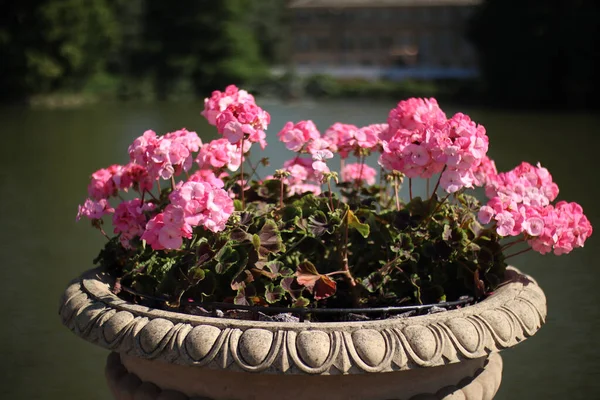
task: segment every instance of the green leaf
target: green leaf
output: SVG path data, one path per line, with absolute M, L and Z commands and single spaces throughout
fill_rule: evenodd
M 269 219 L 265 222 L 258 235 L 253 235 L 258 237 L 258 242 L 253 236 L 253 242 L 260 258 L 265 258 L 268 254 L 277 253 L 285 250 L 280 233 L 275 222 L 275 221 Z
M 239 253 L 230 246 L 226 245 L 220 249 L 216 256 L 218 263 L 215 267 L 215 271 L 219 274 L 223 274 L 227 272 L 231 267 L 235 265 L 240 261 L 240 257 Z
M 237 294 L 234 299 L 234 304 L 239 305 L 249 306 L 250 304 L 247 299 L 246 296 L 244 289 L 243 288 L 238 290 Z
M 294 277 L 294 272 L 289 268 L 284 266 L 284 263 L 280 261 L 270 261 L 266 263 L 262 268 L 268 271 L 263 271 L 273 280 L 279 277 Z
M 361 283 L 368 291 L 372 293 L 376 292 L 384 285 L 386 276 L 379 272 L 375 271 L 361 281 Z
M 305 288 L 298 283 L 295 277 L 288 277 L 290 278 L 285 278 L 281 280 L 281 286 L 287 294 L 289 293 L 293 300 L 300 297 L 304 289 Z
M 261 244 L 261 240 L 258 234 L 253 234 L 252 237 L 252 242 L 254 247 L 257 252 L 259 252 Z
M 356 229 L 364 238 L 368 237 L 370 233 L 370 229 L 369 225 L 361 222 L 360 221 L 352 211 L 353 210 L 348 210 L 347 215 L 347 222 L 349 227 L 352 228 Z
M 237 211 L 244 211 L 243 204 L 239 199 L 235 199 L 233 202 L 234 204 L 234 210 Z
M 295 301 L 292 307 L 303 308 L 307 307 L 310 303 L 311 302 L 307 299 L 303 297 L 298 297 Z
M 324 299 L 333 295 L 336 291 L 336 282 L 326 275 L 319 274 L 314 265 L 310 261 L 305 261 L 298 265 L 296 273 L 296 279 L 298 283 L 306 288 L 313 295 L 316 300 Z
M 230 234 L 230 239 L 237 242 L 241 242 L 252 241 L 252 235 L 241 229 L 234 229 Z
M 193 280 L 198 281 L 202 281 L 206 276 L 206 270 L 203 269 L 198 267 L 194 267 L 189 270 L 190 274 Z
M 329 226 L 326 214 L 320 210 L 316 210 L 313 214 L 309 216 L 308 221 L 308 227 L 310 231 L 314 236 L 318 237 L 323 235 L 326 233 L 333 233 Z
M 298 218 L 299 219 L 302 218 L 302 209 L 296 206 L 292 205 L 289 205 L 284 207 L 281 211 L 281 218 L 284 223 L 296 222 Z
M 285 293 L 284 289 L 280 286 L 275 286 L 275 285 L 271 283 L 266 286 L 265 298 L 268 303 L 272 304 L 277 302 L 281 300 L 283 297 Z

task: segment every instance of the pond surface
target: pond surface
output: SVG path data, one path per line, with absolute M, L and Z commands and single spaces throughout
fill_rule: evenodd
M 0 146 L 0 286 L 0 307 L 2 320 L 0 332 L 0 399 L 68 399 L 109 400 L 103 373 L 106 351 L 78 339 L 61 325 L 57 312 L 58 300 L 69 280 L 89 268 L 104 239 L 86 223 L 75 223 L 76 206 L 85 199 L 88 177 L 93 171 L 111 164 L 127 162 L 126 147 L 148 128 L 162 134 L 183 127 L 197 131 L 205 141 L 217 135 L 199 114 L 202 104 L 110 104 L 89 106 L 72 110 L 34 110 L 22 108 L 0 108 L 2 142 Z M 600 263 L 598 257 L 600 235 L 597 231 L 584 248 L 562 257 L 530 253 L 514 258 L 514 265 L 535 277 L 547 294 L 549 311 L 547 324 L 535 337 L 502 354 L 504 361 L 503 381 L 496 399 L 577 399 L 600 398 L 600 347 L 597 342 L 600 325 Z M 550 170 L 561 189 L 559 199 L 579 202 L 596 229 L 600 230 L 599 180 L 600 140 L 600 118 L 596 116 L 567 114 L 522 114 L 460 109 L 486 126 L 491 143 L 490 155 L 500 170 L 511 169 L 523 160 L 533 163 L 539 161 Z M 265 101 L 259 103 L 271 113 L 270 145 L 265 152 L 274 168 L 287 159 L 290 154 L 273 138 L 287 120 L 313 119 L 322 130 L 337 121 L 363 125 L 384 121 L 393 103 L 309 103 L 283 104 Z M 446 106 L 445 110 L 449 115 L 459 110 Z

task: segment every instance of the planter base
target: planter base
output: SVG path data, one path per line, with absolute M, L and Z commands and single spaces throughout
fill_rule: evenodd
M 293 376 L 285 375 L 260 374 L 174 365 L 111 352 L 108 358 L 105 372 L 109 386 L 116 400 L 250 400 L 259 399 L 264 400 L 285 398 L 286 400 L 327 398 L 331 400 L 388 400 L 392 399 L 417 400 L 488 400 L 493 398 L 500 385 L 502 370 L 502 360 L 499 354 L 495 353 L 485 357 L 437 367 L 374 374 Z

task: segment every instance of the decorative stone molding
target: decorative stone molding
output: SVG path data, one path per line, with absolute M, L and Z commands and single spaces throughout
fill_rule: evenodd
M 235 371 L 258 372 L 274 374 L 356 374 L 405 370 L 439 366 L 484 357 L 515 345 L 536 333 L 546 319 L 546 300 L 543 292 L 533 279 L 512 268 L 507 273 L 507 282 L 483 302 L 460 309 L 422 316 L 358 322 L 303 323 L 266 322 L 204 317 L 153 309 L 129 303 L 112 294 L 109 289 L 114 280 L 100 269 L 91 270 L 70 283 L 61 300 L 60 311 L 62 322 L 78 336 L 112 351 L 145 359 L 162 361 L 174 364 Z
M 207 397 L 189 397 L 185 394 L 176 390 L 168 389 L 163 389 L 151 382 L 143 382 L 135 373 L 128 371 L 121 361 L 119 354 L 114 352 L 108 355 L 105 371 L 106 378 L 110 389 L 115 399 L 154 400 L 214 400 Z M 424 393 L 413 396 L 409 400 L 492 400 L 500 385 L 502 370 L 502 360 L 499 354 L 493 353 L 487 359 L 483 367 L 476 371 L 475 375 L 463 379 L 455 385 L 446 386 L 433 393 Z M 272 379 L 278 379 L 274 375 Z M 396 400 L 391 398 L 387 400 Z M 333 388 L 338 390 L 341 388 Z

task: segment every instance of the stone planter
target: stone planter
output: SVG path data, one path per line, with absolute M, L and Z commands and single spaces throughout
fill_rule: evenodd
M 535 333 L 544 322 L 546 315 L 546 300 L 543 292 L 533 279 L 512 268 L 507 273 L 507 282 L 485 301 L 465 308 L 423 316 L 362 322 L 330 323 L 282 323 L 249 321 L 195 316 L 147 308 L 123 301 L 109 291 L 112 278 L 98 269 L 89 271 L 70 283 L 61 300 L 60 313 L 63 324 L 82 338 L 112 351 L 108 357 L 106 372 L 108 383 L 116 399 L 233 399 L 238 400 L 261 399 L 340 399 L 492 399 L 500 385 L 502 364 L 498 351 L 515 345 Z

